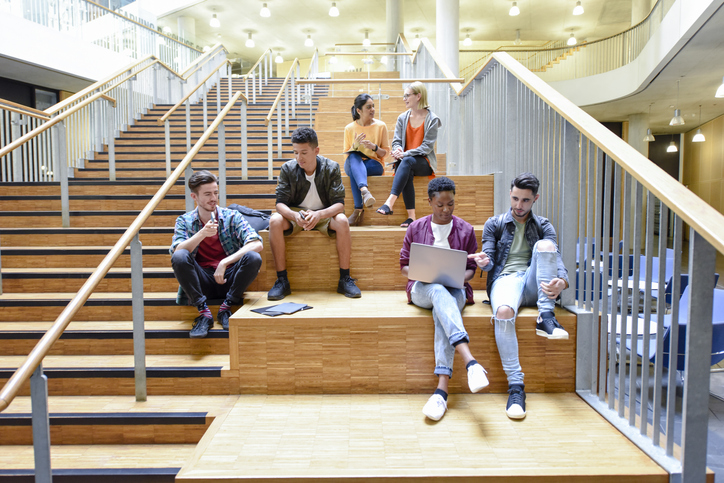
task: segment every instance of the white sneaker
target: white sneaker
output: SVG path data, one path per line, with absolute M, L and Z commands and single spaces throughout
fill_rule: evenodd
M 469 367 L 467 372 L 468 376 L 468 382 L 471 392 L 475 393 L 488 386 L 489 382 L 486 376 L 486 372 L 484 368 L 478 362 Z
M 437 421 L 441 419 L 445 413 L 447 409 L 447 405 L 445 399 L 439 394 L 433 394 L 428 400 L 424 406 L 422 410 L 423 414 L 428 418 L 434 421 Z

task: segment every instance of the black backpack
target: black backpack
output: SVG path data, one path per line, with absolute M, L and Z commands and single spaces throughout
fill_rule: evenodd
M 268 230 L 269 226 L 270 214 L 237 204 L 230 204 L 227 208 L 240 212 L 244 217 L 252 228 L 257 232 L 264 230 Z

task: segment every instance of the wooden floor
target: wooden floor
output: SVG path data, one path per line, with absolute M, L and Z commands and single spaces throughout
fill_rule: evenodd
M 565 481 L 667 482 L 669 476 L 574 394 L 528 394 L 528 417 L 522 421 L 511 421 L 504 413 L 506 394 L 450 395 L 448 414 L 437 424 L 425 418 L 421 411 L 428 395 L 242 396 L 227 415 L 217 418 L 177 477 L 177 481 L 212 482 L 303 481 L 386 481 L 414 479 L 418 481 L 519 481 L 536 477 L 536 481 L 560 482 Z

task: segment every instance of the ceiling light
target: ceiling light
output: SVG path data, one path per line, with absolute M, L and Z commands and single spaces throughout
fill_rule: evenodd
M 336 5 L 336 2 L 332 2 L 332 5 L 329 11 L 329 16 L 334 17 L 338 17 L 340 13 Z
M 722 83 L 718 88 L 715 94 L 715 97 L 718 98 L 724 98 L 724 77 Z
M 584 10 L 581 4 L 581 0 L 577 1 L 573 11 L 573 15 L 580 15 L 584 13 Z
M 667 152 L 669 153 L 678 152 L 678 149 L 676 145 L 673 140 L 672 140 L 667 148 Z
M 337 60 L 336 56 L 333 55 L 329 57 L 328 62 L 328 63 L 332 64 L 336 64 L 338 62 L 338 58 Z
M 369 41 L 369 36 L 368 32 L 365 32 L 365 37 L 363 41 L 363 46 L 370 46 L 371 44 L 370 39 Z
M 512 16 L 516 16 L 520 14 L 520 11 L 518 7 L 517 8 L 517 3 L 515 0 L 512 4 L 512 6 L 509 11 L 509 15 Z
M 267 3 L 263 3 L 263 6 L 261 10 L 260 11 L 260 16 L 265 17 L 270 17 L 271 13 L 267 5 Z
M 215 13 L 211 16 L 213 17 L 210 19 L 209 25 L 214 28 L 219 28 L 220 26 L 220 22 Z
M 696 132 L 692 140 L 692 142 L 705 142 L 705 138 L 702 132 L 700 127 L 699 127 Z M 700 105 L 699 121 L 699 125 L 701 125 L 701 108 L 702 106 Z
M 644 142 L 654 142 L 655 140 L 655 138 L 652 133 L 650 127 L 649 129 L 648 127 L 646 136 L 643 139 Z
M 165 26 L 162 30 L 165 35 L 171 35 L 172 33 L 171 27 Z
M 361 61 L 365 64 L 372 64 L 373 62 L 374 61 L 370 58 L 365 58 Z
M 252 34 L 250 31 L 248 34 L 248 38 L 245 43 L 245 46 L 248 48 L 253 48 L 255 47 L 255 43 L 253 39 L 252 38 Z
M 380 62 L 385 65 L 387 65 L 388 59 L 388 57 L 387 56 L 383 56 L 380 58 Z
M 464 38 L 463 44 L 464 46 L 468 46 L 468 47 L 472 45 L 472 40 L 470 39 L 469 34 L 467 34 L 465 40 Z
M 311 35 L 307 35 L 307 37 L 304 43 L 305 46 L 308 47 L 312 47 L 314 46 L 314 42 L 311 38 Z
M 677 80 L 677 101 L 676 103 L 677 109 L 675 109 L 674 116 L 670 121 L 669 126 L 677 126 L 684 125 L 685 121 L 681 115 L 680 109 L 678 109 L 679 93 L 679 80 Z
M 279 64 L 284 62 L 284 60 L 281 54 L 279 53 L 278 52 L 275 58 L 275 63 Z
M 573 46 L 577 44 L 577 41 L 573 33 L 571 33 L 569 38 L 567 41 L 567 45 L 569 46 Z
M 413 50 L 417 50 L 419 46 L 421 41 L 419 35 L 420 34 L 415 34 L 415 38 L 413 39 L 412 44 Z

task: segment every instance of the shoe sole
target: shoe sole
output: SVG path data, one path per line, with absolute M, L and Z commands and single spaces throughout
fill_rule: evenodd
M 280 296 L 267 296 L 267 300 L 272 301 L 276 301 L 283 300 L 286 296 L 287 295 L 284 295 Z
M 369 197 L 364 203 L 364 206 L 367 208 L 372 208 L 374 205 L 376 201 L 377 200 L 373 197 Z
M 564 336 L 554 336 L 544 331 L 545 330 L 536 329 L 536 335 L 544 337 L 549 339 L 558 340 L 565 340 L 569 338 L 569 335 L 567 334 Z
M 432 417 L 431 415 L 427 414 L 423 411 L 423 414 L 429 419 L 433 421 L 437 421 L 441 420 L 445 413 L 443 413 L 440 417 L 436 418 Z
M 208 331 L 206 334 L 200 335 L 195 335 L 189 334 L 189 337 L 192 339 L 199 339 L 206 338 L 208 335 Z
M 526 413 L 524 413 L 521 415 L 510 415 L 506 410 L 506 414 L 509 419 L 518 420 L 524 419 L 526 417 Z
M 345 297 L 352 298 L 361 298 L 361 294 L 349 294 L 345 292 L 337 290 L 339 294 L 343 294 Z

